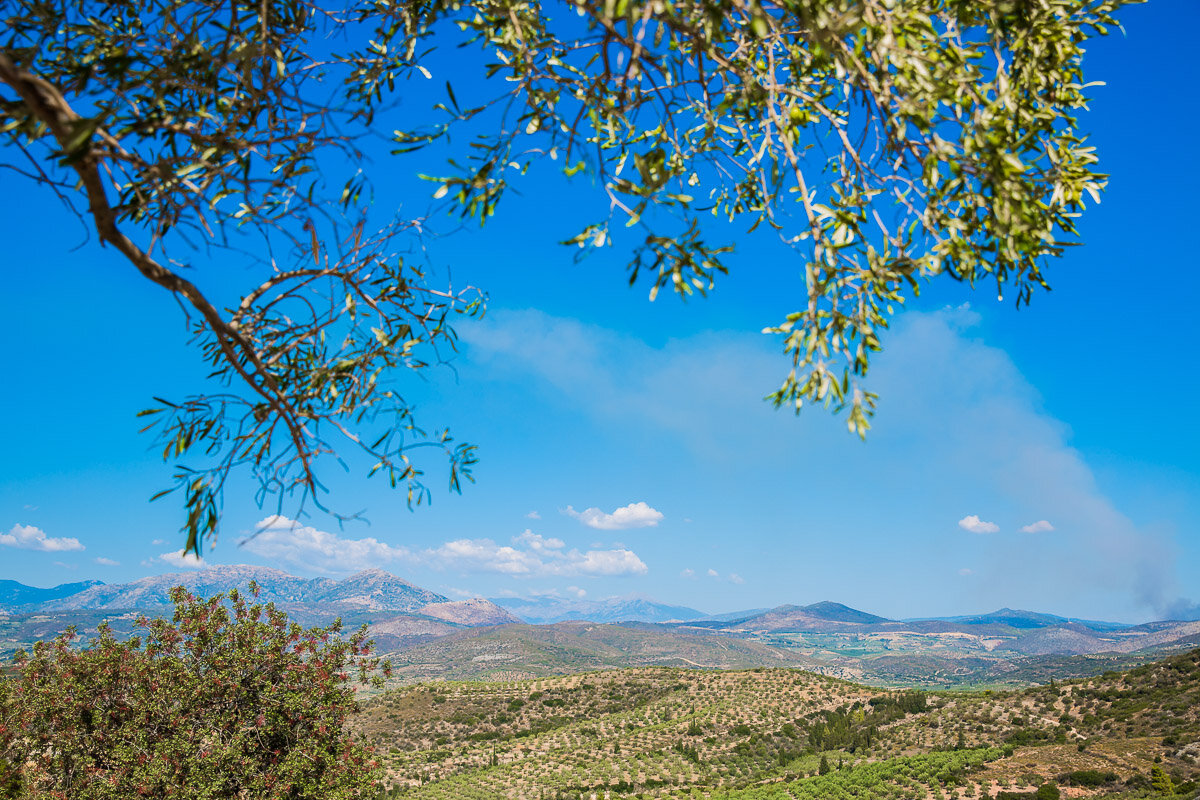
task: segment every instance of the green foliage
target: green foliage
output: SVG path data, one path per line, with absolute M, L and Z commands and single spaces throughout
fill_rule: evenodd
M 1176 790 L 1174 782 L 1170 776 L 1159 766 L 1155 765 L 1152 769 L 1150 779 L 1151 785 L 1155 791 L 1162 795 L 1169 796 L 1173 796 Z
M 68 797 L 77 799 L 148 796 L 186 798 L 242 797 L 248 800 L 373 797 L 378 770 L 368 751 L 347 735 L 346 722 L 357 706 L 348 675 L 369 683 L 380 661 L 370 656 L 364 630 L 342 639 L 339 625 L 303 630 L 272 605 L 251 605 L 237 591 L 203 600 L 177 587 L 171 592 L 176 608 L 173 619 L 140 620 L 146 635 L 118 642 L 106 626 L 84 649 L 73 648 L 74 630 L 16 657 L 17 674 L 6 685 L 0 711 L 0 758 L 19 767 L 22 799 Z
M 718 795 L 723 800 L 826 800 L 830 798 L 868 798 L 940 795 L 972 771 L 1002 755 L 1000 750 L 992 748 L 948 753 L 932 753 L 920 756 L 895 758 L 885 761 L 861 763 L 842 770 L 827 771 L 816 776 L 767 787 L 746 789 Z
M 1064 730 L 1050 730 L 1038 728 L 1017 728 L 1004 741 L 1015 746 L 1024 746 L 1054 743 L 1062 743 L 1066 741 L 1066 735 Z M 1078 748 L 1082 751 L 1084 747 Z
M 1072 771 L 1058 776 L 1058 782 L 1071 785 L 1093 788 L 1109 783 L 1115 783 L 1118 779 L 1117 774 L 1111 771 L 1106 771 L 1090 769 Z
M 926 711 L 928 707 L 927 695 L 923 692 L 912 690 L 871 698 L 868 702 L 881 722 L 898 718 L 908 713 L 920 713 Z
M 805 286 L 791 314 L 769 326 L 791 367 L 770 400 L 798 411 L 807 402 L 846 410 L 848 428 L 864 436 L 877 399 L 862 382 L 894 311 L 930 277 L 989 284 L 1021 305 L 1047 284 L 1047 262 L 1076 240 L 1076 218 L 1106 183 L 1076 120 L 1087 99 L 1081 60 L 1089 38 L 1107 32 L 1124 0 L 909 0 L 716 0 L 520 3 L 507 0 L 353 1 L 333 6 L 314 0 L 65 0 L 14 0 L 6 7 L 0 63 L 0 136 L 13 145 L 3 163 L 86 210 L 90 229 L 189 309 L 199 347 L 222 390 L 159 402 L 147 411 L 185 509 L 186 550 L 216 533 L 223 484 L 234 469 L 250 469 L 265 493 L 293 494 L 320 505 L 319 463 L 348 448 L 417 504 L 428 495 L 411 449 L 432 444 L 449 458 L 451 489 L 470 477 L 475 448 L 418 427 L 395 379 L 407 369 L 423 370 L 454 345 L 453 318 L 483 312 L 479 292 L 434 288 L 402 252 L 421 250 L 428 221 L 399 219 L 368 225 L 367 142 L 389 137 L 398 155 L 438 145 L 420 156 L 422 164 L 449 153 L 432 195 L 454 216 L 485 221 L 536 160 L 555 162 L 567 178 L 582 172 L 598 187 L 604 212 L 565 242 L 583 253 L 623 240 L 631 284 L 647 277 L 652 300 L 664 286 L 682 297 L 706 293 L 728 269 L 729 242 L 713 242 L 701 221 L 710 214 L 751 231 L 763 225 L 792 250 Z M 382 129 L 380 110 L 406 97 L 407 80 L 431 75 L 427 65 L 464 46 L 482 53 L 480 73 L 468 76 L 474 102 L 462 105 L 449 81 L 444 101 Z M 250 263 L 254 278 L 226 308 L 174 266 L 213 246 Z
M 1158 685 L 1161 674 L 1186 677 L 1173 694 L 1155 691 L 1143 711 L 1184 743 L 1194 741 L 1198 704 L 1178 704 L 1177 693 L 1190 700 L 1190 673 L 1200 651 L 1175 656 L 1142 669 L 1063 683 L 1055 696 L 1042 686 L 1011 692 L 940 692 L 924 696 L 924 711 L 906 714 L 876 728 L 870 745 L 852 753 L 834 748 L 814 751 L 807 737 L 812 726 L 833 716 L 867 728 L 901 706 L 922 707 L 910 692 L 886 692 L 797 670 L 694 671 L 664 668 L 609 669 L 558 677 L 481 683 L 448 681 L 391 691 L 371 699 L 352 726 L 384 756 L 388 792 L 418 800 L 493 800 L 500 797 L 580 797 L 763 800 L 767 798 L 910 800 L 917 797 L 982 797 L 972 786 L 998 779 L 1002 793 L 994 800 L 1035 800 L 1050 775 L 1057 785 L 1097 789 L 1096 795 L 1144 797 L 1153 790 L 1150 775 L 1156 757 L 1179 795 L 1189 797 L 1200 774 L 1186 744 L 1176 753 L 1162 751 L 1157 737 L 1124 738 L 1103 728 L 1094 732 L 1092 752 L 1081 758 L 1070 745 L 1018 746 L 1002 744 L 1015 727 L 1059 731 L 1058 705 L 1064 703 L 1075 726 L 1081 716 L 1072 699 L 1078 690 L 1135 692 Z M 497 716 L 514 699 L 528 699 L 533 692 L 565 702 L 554 709 L 530 701 L 502 723 Z M 1062 771 L 1107 761 L 1121 774 Z M 974 775 L 977 766 L 994 761 L 985 775 Z M 442 705 L 429 702 L 434 690 L 446 699 Z M 1089 699 L 1088 710 L 1104 711 Z M 689 735 L 697 727 L 710 736 Z
M 495 5 L 471 4 L 459 25 L 496 60 L 490 68 L 515 84 L 513 118 L 456 172 L 436 180 L 465 216 L 490 214 L 509 181 L 525 168 L 534 141 L 541 152 L 564 153 L 565 171 L 588 170 L 607 191 L 610 213 L 567 241 L 585 249 L 605 246 L 625 228 L 637 228 L 629 280 L 648 275 L 652 299 L 664 286 L 684 296 L 708 291 L 726 268 L 727 245 L 709 243 L 698 221 L 705 212 L 754 229 L 765 223 L 794 249 L 807 286 L 798 310 L 767 330 L 780 336 L 793 368 L 771 399 L 792 408 L 810 401 L 847 409 L 850 430 L 865 432 L 876 397 L 857 385 L 896 305 L 918 289 L 918 277 L 943 275 L 973 283 L 985 279 L 1023 304 L 1045 283 L 1044 262 L 1073 241 L 1085 196 L 1096 200 L 1106 178 L 1095 171 L 1096 155 L 1076 128 L 1075 116 L 1087 101 L 1080 62 L 1087 37 L 1106 31 L 1121 0 L 1076 0 L 1022 5 L 1003 0 L 889 2 L 656 2 L 634 0 L 615 4 L 574 3 L 587 32 L 571 37 L 548 6 L 501 7 L 514 15 L 506 22 Z
M 379 474 L 416 504 L 427 498 L 422 469 L 409 458 L 414 446 L 441 449 L 449 460 L 451 490 L 469 478 L 476 452 L 442 430 L 424 431 L 416 422 L 396 380 L 408 369 L 421 370 L 455 349 L 452 318 L 482 314 L 484 297 L 472 288 L 452 290 L 429 285 L 419 259 L 403 257 L 419 246 L 418 221 L 392 220 L 368 227 L 371 192 L 361 170 L 365 155 L 355 142 L 370 133 L 383 86 L 415 68 L 408 56 L 374 51 L 333 56 L 326 41 L 360 37 L 373 27 L 404 28 L 399 18 L 371 0 L 335 9 L 296 0 L 227 3 L 223 0 L 68 0 L 62 3 L 19 0 L 6 4 L 0 27 L 0 138 L 8 145 L 2 162 L 89 212 L 85 224 L 151 281 L 172 293 L 186 311 L 215 390 L 179 399 L 159 399 L 142 413 L 175 471 L 173 485 L 156 496 L 177 492 L 185 509 L 186 550 L 199 554 L 204 538 L 216 534 L 223 485 L 233 469 L 246 469 L 260 482 L 260 503 L 271 493 L 322 506 L 318 468 L 340 450 L 356 453 L 367 475 Z M 212 248 L 222 249 L 216 262 L 240 260 L 250 278 L 227 308 L 205 284 L 203 271 L 178 270 Z
M 1035 793 L 1035 800 L 1059 800 L 1060 796 L 1060 791 L 1058 786 L 1052 782 L 1048 782 L 1041 785 Z
M 21 792 L 21 783 L 17 768 L 4 759 L 0 759 L 0 798 L 7 800 L 19 797 Z M 6 701 L 0 696 L 0 705 Z M 7 682 L 2 680 L 0 687 Z M 5 691 L 1 687 L 0 692 Z

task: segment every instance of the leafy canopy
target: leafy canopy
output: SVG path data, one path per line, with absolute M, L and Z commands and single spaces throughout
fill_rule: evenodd
M 395 154 L 452 155 L 429 179 L 442 209 L 482 223 L 534 162 L 553 159 L 566 176 L 588 175 L 608 205 L 606 212 L 567 241 L 583 253 L 618 242 L 630 248 L 629 279 L 686 296 L 706 293 L 730 267 L 731 241 L 709 241 L 706 215 L 776 235 L 792 249 L 806 288 L 794 312 L 764 329 L 778 337 L 791 369 L 769 399 L 796 410 L 813 401 L 845 412 L 848 428 L 864 436 L 877 398 L 861 384 L 891 316 L 925 277 L 989 283 L 1021 305 L 1046 284 L 1046 264 L 1076 240 L 1075 219 L 1106 182 L 1077 122 L 1087 99 L 1081 61 L 1087 39 L 1107 31 L 1122 0 L 466 0 L 348 0 L 340 5 L 302 0 L 60 0 L 15 0 L 0 32 L 0 129 L 9 144 L 2 161 L 84 210 L 91 228 L 147 277 L 182 299 L 220 388 L 147 410 L 186 506 L 187 551 L 216 533 L 223 482 L 240 466 L 253 470 L 265 495 L 321 503 L 318 466 L 341 451 L 358 450 L 415 504 L 428 496 L 412 448 L 433 446 L 447 453 L 453 490 L 476 463 L 475 448 L 417 426 L 399 376 L 440 362 L 454 347 L 453 318 L 483 313 L 483 296 L 473 288 L 434 287 L 420 264 L 424 238 L 437 219 L 372 220 L 364 147 L 385 132 Z M 183 269 L 215 247 L 258 266 L 258 276 L 233 303 L 215 302 Z M 459 46 L 480 53 L 480 73 L 457 74 L 425 117 L 393 108 L 443 53 Z M 459 105 L 454 81 L 485 98 L 474 106 Z
M 364 629 L 348 637 L 340 637 L 340 622 L 306 631 L 273 606 L 250 605 L 237 590 L 202 600 L 177 587 L 171 591 L 176 608 L 173 619 L 138 620 L 146 635 L 119 642 L 105 625 L 85 649 L 73 646 L 74 628 L 52 642 L 37 642 L 32 654 L 18 653 L 14 677 L 0 682 L 0 763 L 16 768 L 9 791 L 23 798 L 218 797 L 349 799 L 373 795 L 379 770 L 367 751 L 347 734 L 346 721 L 357 708 L 349 677 L 378 684 L 380 660 L 371 656 Z

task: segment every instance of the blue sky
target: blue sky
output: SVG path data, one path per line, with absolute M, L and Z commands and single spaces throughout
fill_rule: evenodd
M 1073 249 L 1047 272 L 1054 290 L 1023 310 L 949 282 L 930 285 L 890 329 L 868 385 L 883 397 L 867 443 L 847 434 L 842 421 L 814 409 L 796 418 L 760 402 L 788 369 L 773 340 L 757 332 L 798 305 L 799 278 L 780 248 L 757 236 L 739 241 L 732 272 L 706 301 L 647 300 L 645 287 L 627 288 L 619 247 L 577 265 L 556 241 L 573 234 L 579 209 L 595 199 L 583 188 L 535 179 L 481 231 L 468 230 L 436 244 L 434 262 L 490 293 L 487 318 L 459 329 L 465 346 L 453 366 L 407 388 L 427 425 L 446 425 L 481 448 L 476 484 L 451 496 L 434 461 L 428 464 L 435 502 L 414 512 L 379 483 L 330 473 L 330 503 L 342 510 L 364 509 L 370 522 L 344 527 L 317 511 L 288 531 L 272 529 L 242 546 L 244 536 L 274 513 L 255 507 L 249 483 L 239 483 L 227 494 L 222 534 L 205 563 L 256 563 L 308 575 L 339 575 L 375 565 L 448 595 L 552 594 L 597 598 L 634 592 L 712 612 L 832 599 L 890 617 L 966 613 L 1007 605 L 1086 617 L 1136 621 L 1195 612 L 1200 590 L 1200 481 L 1194 302 L 1200 283 L 1192 242 L 1200 164 L 1193 148 L 1200 69 L 1189 55 L 1200 8 L 1188 0 L 1157 0 L 1121 14 L 1127 32 L 1093 43 L 1086 66 L 1095 100 L 1084 121 L 1112 178 L 1109 191 L 1081 222 L 1086 247 Z M 113 254 L 83 241 L 82 228 L 42 192 L 8 174 L 2 204 L 9 270 L 0 305 L 5 389 L 0 394 L 0 576 L 39 586 L 93 578 L 112 583 L 176 569 L 181 509 L 170 500 L 146 502 L 169 478 L 133 415 L 155 395 L 182 396 L 202 373 L 175 303 Z M 220 293 L 247 283 L 239 268 L 213 262 L 196 271 L 203 284 Z M 428 195 L 383 163 L 375 182 L 400 187 L 396 202 L 420 205 Z

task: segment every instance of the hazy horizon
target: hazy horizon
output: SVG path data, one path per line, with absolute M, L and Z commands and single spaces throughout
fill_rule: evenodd
M 746 612 L 763 611 L 762 607 L 703 608 L 676 601 L 668 597 L 658 597 L 639 591 L 599 596 L 579 595 L 570 596 L 555 592 L 526 594 L 522 595 L 512 590 L 504 590 L 492 595 L 464 593 L 447 597 L 451 600 L 478 598 L 494 601 L 512 600 L 532 603 L 543 602 L 558 603 L 565 607 L 581 604 L 601 604 L 612 601 L 645 601 L 661 606 L 680 608 L 700 613 L 706 617 L 715 617 Z M 984 616 L 1005 611 L 1022 612 L 1060 617 L 1069 621 L 1116 622 L 1132 625 L 1172 620 L 1168 618 L 1147 618 L 1135 621 L 1102 619 L 1095 616 L 1059 614 L 1054 609 L 1030 608 L 1013 605 L 1005 605 L 953 614 L 932 610 L 928 613 L 901 617 L 876 608 L 861 608 L 833 597 L 784 601 L 765 610 L 786 606 L 805 607 L 825 603 L 832 603 L 899 622 L 951 619 L 963 617 Z M 148 574 L 130 581 L 112 582 L 101 581 L 101 585 L 111 586 L 173 575 L 187 576 L 210 570 L 219 571 L 225 568 L 246 567 L 277 570 L 293 577 L 312 577 L 342 580 L 354 577 L 359 574 L 382 569 L 377 567 L 367 567 L 355 573 L 335 576 L 306 576 L 296 575 L 278 567 L 249 564 L 208 564 L 202 568 L 170 571 Z M 64 585 L 84 583 L 99 579 L 85 579 L 77 581 L 67 581 L 51 586 L 37 586 L 22 584 L 32 588 L 51 589 Z M 383 569 L 387 574 L 426 589 L 403 575 Z

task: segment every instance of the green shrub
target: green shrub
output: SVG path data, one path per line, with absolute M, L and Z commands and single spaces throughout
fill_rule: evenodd
M 1058 786 L 1052 782 L 1048 782 L 1041 785 L 1038 789 L 1035 795 L 1036 800 L 1060 800 L 1060 791 Z
M 31 654 L 17 653 L 15 676 L 4 683 L 0 700 L 0 761 L 19 766 L 22 798 L 87 800 L 147 796 L 194 800 L 228 797 L 249 800 L 340 800 L 373 796 L 379 771 L 366 749 L 349 738 L 345 722 L 357 708 L 348 675 L 368 683 L 379 661 L 370 657 L 364 629 L 342 640 L 339 623 L 305 631 L 272 606 L 249 605 L 237 591 L 202 600 L 177 587 L 170 593 L 176 609 L 172 620 L 137 621 L 147 634 L 119 643 L 105 625 L 85 649 L 73 648 L 74 628 L 52 642 L 38 642 Z
M 1096 770 L 1077 770 L 1059 775 L 1058 781 L 1063 784 L 1085 787 L 1096 787 L 1117 781 L 1118 777 L 1115 772 Z

